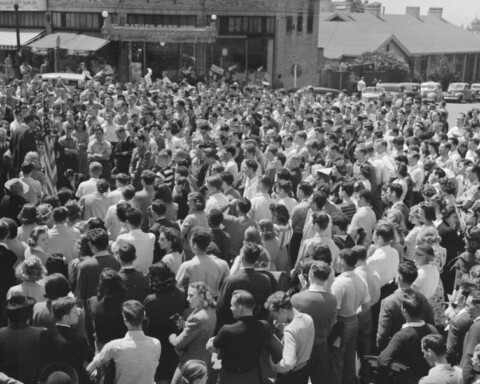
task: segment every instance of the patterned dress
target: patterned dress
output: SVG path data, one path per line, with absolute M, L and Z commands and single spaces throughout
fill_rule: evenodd
M 290 265 L 290 261 L 288 249 L 288 245 L 289 245 L 293 235 L 293 231 L 290 221 L 287 225 L 283 225 L 275 224 L 274 226 L 277 232 L 280 245 L 280 249 L 277 257 L 275 263 L 278 271 L 284 271 L 290 273 L 291 266 Z
M 446 319 L 445 314 L 445 302 L 443 282 L 440 278 L 438 285 L 434 295 L 430 298 L 430 302 L 432 306 L 434 314 L 435 322 L 435 326 L 445 326 Z M 444 266 L 446 262 L 447 254 L 446 249 L 437 244 L 432 245 L 435 255 L 435 260 L 431 263 L 438 268 L 440 275 L 442 272 Z

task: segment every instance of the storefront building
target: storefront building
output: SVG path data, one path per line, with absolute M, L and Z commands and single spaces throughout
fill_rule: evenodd
M 165 70 L 173 78 L 182 70 L 193 68 L 198 75 L 207 74 L 211 71 L 236 73 L 238 79 L 250 82 L 272 81 L 281 75 L 285 88 L 299 87 L 311 84 L 318 85 L 320 56 L 318 48 L 318 12 L 328 10 L 330 0 L 92 0 L 19 0 L 28 3 L 45 1 L 45 10 L 35 15 L 20 4 L 20 16 L 29 20 L 21 26 L 28 29 L 37 26 L 45 31 L 45 36 L 63 33 L 71 33 L 102 38 L 111 42 L 99 48 L 100 52 L 88 51 L 89 57 L 99 56 L 113 67 L 121 81 L 132 81 L 149 68 L 153 69 L 153 79 L 160 77 Z M 82 52 L 69 45 L 61 48 L 63 52 L 62 59 L 66 62 L 71 56 Z M 11 18 L 0 16 L 0 27 L 7 27 Z M 7 2 L 12 3 L 16 0 L 0 0 L 0 7 Z M 37 42 L 37 52 L 42 52 L 41 43 Z M 58 37 L 50 37 L 48 41 L 56 41 Z

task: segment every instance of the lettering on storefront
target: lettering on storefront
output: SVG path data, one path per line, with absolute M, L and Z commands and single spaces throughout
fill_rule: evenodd
M 163 42 L 168 43 L 210 43 L 215 41 L 217 33 L 215 26 L 211 25 L 203 28 L 199 28 L 194 26 L 174 26 L 170 25 L 158 26 L 146 24 L 125 24 L 123 25 L 111 24 L 106 20 L 102 33 L 112 40 L 129 41 Z
M 47 11 L 47 0 L 19 0 L 19 11 Z M 14 0 L 0 0 L 0 11 L 13 11 L 15 2 Z

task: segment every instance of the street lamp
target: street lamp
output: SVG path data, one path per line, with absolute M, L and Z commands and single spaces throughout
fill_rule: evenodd
M 20 55 L 21 49 L 20 35 L 19 16 L 19 8 L 20 0 L 14 0 L 15 21 L 16 31 L 17 54 L 18 55 Z
M 217 15 L 216 14 L 212 14 L 211 16 L 211 20 L 212 22 L 216 22 L 217 18 Z
M 58 71 L 59 52 L 61 43 L 61 39 L 60 35 L 57 35 L 56 41 L 56 45 L 54 51 L 54 64 L 55 72 L 59 72 Z

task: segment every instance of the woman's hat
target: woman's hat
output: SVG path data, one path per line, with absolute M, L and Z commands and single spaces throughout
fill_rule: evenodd
M 16 195 L 22 195 L 26 194 L 29 190 L 29 186 L 24 182 L 18 178 L 14 178 L 9 180 L 4 184 L 5 188 L 13 194 Z
M 36 303 L 35 299 L 27 296 L 19 295 L 15 295 L 10 298 L 11 299 L 6 302 L 5 309 L 10 311 L 19 310 L 25 308 L 31 307 Z

